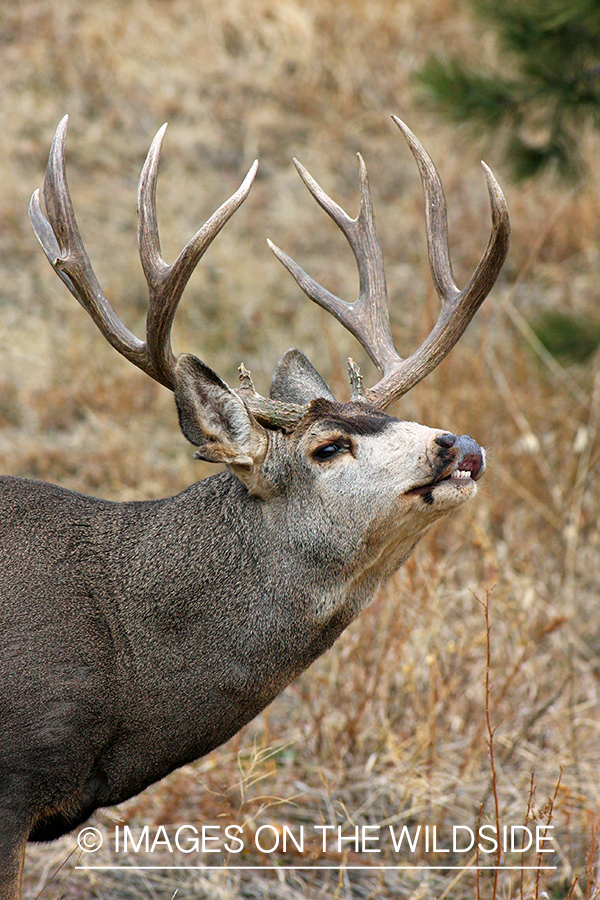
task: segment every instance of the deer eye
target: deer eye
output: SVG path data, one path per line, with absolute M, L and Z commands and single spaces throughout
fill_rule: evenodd
M 338 454 L 344 452 L 348 449 L 346 443 L 343 439 L 337 439 L 339 440 L 329 442 L 318 447 L 312 454 L 314 459 L 321 461 L 326 461 Z

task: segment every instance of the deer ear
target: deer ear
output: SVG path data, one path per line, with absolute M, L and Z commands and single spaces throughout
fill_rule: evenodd
M 175 383 L 174 390 L 181 428 L 186 438 L 197 447 L 196 457 L 212 462 L 223 463 L 233 467 L 243 480 L 243 471 L 252 471 L 263 459 L 266 451 L 267 439 L 265 430 L 254 418 L 243 402 L 215 372 L 191 354 L 182 354 L 177 360 L 174 378 Z
M 324 398 L 335 400 L 334 396 L 325 382 L 304 354 L 296 349 L 289 349 L 278 362 L 271 385 L 270 392 L 271 399 L 284 402 L 295 403 L 303 405 L 315 399 Z

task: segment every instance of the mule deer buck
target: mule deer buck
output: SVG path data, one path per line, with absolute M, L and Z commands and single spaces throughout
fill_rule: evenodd
M 426 151 L 404 124 L 395 118 L 418 164 L 424 188 L 427 237 L 432 278 L 441 299 L 441 314 L 429 336 L 412 356 L 403 360 L 394 347 L 388 315 L 385 278 L 365 166 L 360 156 L 360 212 L 353 220 L 295 163 L 309 192 L 344 233 L 358 264 L 360 292 L 356 303 L 346 303 L 315 282 L 279 248 L 270 246 L 304 292 L 338 319 L 356 337 L 383 374 L 376 386 L 364 390 L 357 366 L 350 360 L 351 400 L 339 402 L 302 352 L 288 349 L 277 366 L 268 399 L 259 395 L 242 365 L 240 387 L 233 389 L 193 354 L 173 355 L 169 330 L 189 276 L 214 238 L 248 195 L 257 167 L 256 161 L 238 190 L 214 213 L 169 267 L 161 257 L 155 202 L 157 171 L 164 126 L 154 139 L 141 175 L 138 198 L 140 257 L 149 290 L 146 339 L 141 342 L 121 322 L 101 291 L 79 234 L 65 175 L 66 116 L 54 137 L 44 184 L 46 219 L 36 191 L 29 206 L 32 226 L 54 270 L 117 352 L 174 393 L 183 435 L 197 447 L 197 458 L 226 464 L 226 470 L 195 484 L 177 496 L 155 501 L 115 503 L 82 495 L 54 485 L 12 477 L 0 479 L 0 900 L 20 898 L 25 842 L 53 840 L 83 823 L 97 808 L 118 804 L 229 739 L 334 642 L 369 602 L 382 582 L 402 565 L 431 524 L 475 495 L 485 464 L 483 450 L 470 438 L 390 417 L 384 410 L 434 369 L 456 343 L 494 283 L 508 250 L 509 222 L 503 193 L 486 167 L 492 219 L 490 243 L 464 291 L 454 285 L 448 249 L 446 207 L 440 179 Z

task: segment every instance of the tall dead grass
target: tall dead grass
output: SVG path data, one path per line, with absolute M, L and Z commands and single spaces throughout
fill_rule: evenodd
M 26 221 L 31 190 L 40 185 L 53 130 L 65 111 L 71 114 L 67 168 L 80 227 L 101 282 L 130 327 L 141 330 L 146 296 L 135 248 L 135 186 L 150 139 L 165 119 L 170 120 L 159 181 L 159 214 L 164 252 L 171 259 L 209 213 L 236 187 L 254 155 L 262 160 L 258 180 L 248 201 L 215 243 L 189 287 L 176 323 L 176 348 L 195 351 L 232 382 L 242 358 L 264 391 L 277 358 L 290 345 L 302 347 L 343 396 L 345 356 L 352 354 L 373 374 L 351 337 L 305 300 L 265 248 L 268 235 L 329 287 L 347 299 L 357 291 L 353 261 L 339 234 L 305 192 L 288 160 L 295 154 L 350 213 L 357 209 L 356 149 L 361 151 L 369 168 L 388 274 L 393 325 L 400 349 L 415 347 L 438 315 L 424 248 L 422 202 L 415 165 L 386 115 L 397 112 L 417 131 L 438 164 L 446 187 L 457 281 L 465 283 L 487 241 L 487 199 L 477 151 L 422 108 L 411 77 L 429 52 L 482 43 L 493 54 L 492 36 L 476 32 L 459 0 L 346 2 L 133 0 L 124 3 L 26 0 L 1 6 L 0 189 L 0 461 L 4 472 L 42 478 L 113 499 L 148 498 L 175 492 L 211 470 L 191 461 L 168 395 L 116 357 L 50 271 Z M 554 871 L 505 870 L 495 890 L 502 897 L 593 897 L 597 889 L 595 829 L 600 806 L 598 570 L 600 547 L 597 519 L 599 364 L 565 370 L 543 356 L 526 322 L 539 307 L 559 305 L 588 316 L 597 310 L 599 194 L 595 176 L 583 189 L 566 195 L 546 183 L 506 191 L 514 227 L 513 247 L 501 281 L 450 359 L 397 406 L 398 415 L 473 435 L 489 449 L 489 475 L 472 507 L 440 525 L 337 645 L 228 745 L 98 821 L 154 824 L 244 821 L 255 830 L 263 822 L 340 824 L 471 824 L 499 817 L 502 822 L 545 821 L 563 767 L 551 814 L 557 851 Z M 70 839 L 30 850 L 25 876 L 30 896 L 76 898 L 191 897 L 352 897 L 471 898 L 495 893 L 491 876 L 464 871 L 211 873 L 81 873 L 71 860 L 47 883 L 75 843 Z M 492 782 L 485 698 L 493 730 L 496 777 Z M 490 660 L 481 601 L 490 596 Z M 598 152 L 594 137 L 583 135 L 589 154 Z M 394 864 L 389 852 L 377 862 Z

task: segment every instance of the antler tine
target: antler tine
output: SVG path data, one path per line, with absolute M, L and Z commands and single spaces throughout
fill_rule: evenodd
M 149 356 L 162 383 L 171 382 L 175 359 L 171 348 L 170 333 L 175 313 L 184 290 L 194 270 L 210 244 L 249 194 L 257 170 L 258 160 L 254 162 L 238 190 L 216 210 L 186 245 L 172 265 L 167 265 L 161 255 L 156 208 L 156 186 L 159 157 L 166 125 L 159 130 L 153 141 L 141 174 L 138 191 L 138 237 L 141 263 L 148 285 L 150 297 L 146 326 L 146 342 Z
M 460 338 L 493 286 L 508 252 L 510 236 L 510 223 L 505 198 L 490 169 L 483 163 L 490 200 L 492 227 L 488 245 L 467 286 L 461 292 L 455 285 L 450 261 L 445 197 L 439 175 L 431 159 L 417 138 L 399 118 L 391 116 L 395 123 L 403 133 L 419 167 L 424 192 L 427 244 L 433 282 L 441 301 L 441 310 L 437 323 L 421 346 L 409 357 L 401 361 L 397 368 L 365 393 L 366 398 L 383 409 L 402 396 L 434 369 L 445 357 Z
M 159 130 L 152 141 L 141 172 L 138 187 L 137 205 L 138 225 L 138 243 L 140 251 L 140 260 L 146 279 L 149 284 L 157 279 L 157 270 L 165 271 L 168 267 L 162 258 L 156 207 L 156 191 L 159 159 L 167 126 L 166 122 Z
M 44 182 L 44 196 L 48 219 L 42 214 L 38 189 L 32 196 L 29 209 L 29 216 L 34 231 L 51 265 L 72 294 L 89 314 L 110 343 L 123 355 L 136 365 L 141 365 L 144 346 L 122 323 L 104 296 L 92 268 L 82 241 L 73 209 L 66 177 L 65 160 L 65 146 L 68 120 L 66 115 L 58 125 L 52 145 Z
M 338 226 L 346 238 L 355 256 L 359 274 L 359 295 L 355 304 L 349 304 L 330 292 L 307 275 L 301 267 L 269 240 L 269 245 L 277 257 L 292 275 L 300 287 L 309 298 L 331 313 L 358 339 L 378 368 L 385 374 L 393 370 L 400 359 L 394 347 L 389 318 L 385 277 L 382 253 L 376 231 L 372 200 L 369 188 L 366 168 L 362 157 L 358 154 L 360 178 L 360 208 L 356 219 L 350 218 L 340 206 L 331 199 L 298 161 L 294 161 L 299 174 L 310 193 Z
M 449 251 L 449 245 L 446 201 L 440 177 L 430 157 L 411 130 L 397 117 L 392 115 L 391 118 L 403 134 L 418 166 L 425 196 L 425 211 L 427 242 L 431 273 L 439 297 L 450 298 L 461 292 L 455 285 Z
M 116 314 L 101 290 L 82 241 L 74 213 L 66 178 L 65 149 L 68 115 L 58 125 L 50 153 L 44 185 L 44 195 L 48 219 L 41 211 L 38 190 L 34 193 L 30 205 L 30 218 L 34 231 L 55 271 L 91 317 L 101 332 L 118 352 L 164 386 L 173 390 L 175 358 L 171 348 L 170 333 L 174 315 L 184 289 L 194 269 L 209 245 L 249 193 L 258 165 L 255 161 L 240 187 L 209 219 L 184 248 L 170 267 L 161 257 L 156 208 L 156 185 L 159 156 L 166 125 L 162 126 L 153 141 L 142 170 L 138 192 L 138 231 L 140 256 L 150 295 L 146 326 L 146 341 L 141 341 L 129 331 Z

